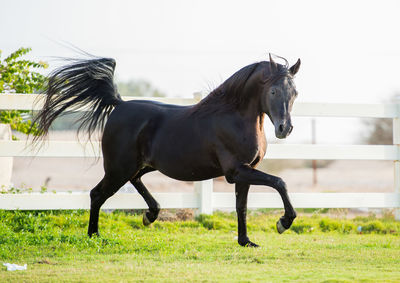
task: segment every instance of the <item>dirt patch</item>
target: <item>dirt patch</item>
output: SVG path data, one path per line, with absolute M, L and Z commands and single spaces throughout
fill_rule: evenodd
M 163 221 L 183 221 L 194 220 L 195 214 L 193 209 L 177 209 L 175 210 L 161 210 L 159 215 L 158 220 Z

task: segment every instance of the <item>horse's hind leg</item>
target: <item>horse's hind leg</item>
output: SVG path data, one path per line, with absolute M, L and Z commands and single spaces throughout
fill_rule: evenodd
M 129 177 L 124 178 L 117 174 L 113 176 L 107 173 L 100 182 L 95 188 L 91 190 L 90 195 L 91 199 L 90 212 L 90 216 L 88 230 L 88 234 L 90 238 L 94 234 L 98 234 L 98 226 L 99 214 L 100 208 L 108 198 L 115 194 L 120 188 L 123 185 L 129 180 Z
M 90 238 L 93 234 L 98 234 L 98 225 L 99 211 L 101 206 L 104 202 L 106 200 L 102 201 L 101 198 L 101 188 L 103 181 L 102 179 L 91 191 L 90 194 L 91 201 L 90 206 L 90 216 L 88 228 L 88 234 Z
M 155 170 L 151 168 L 144 168 L 132 179 L 131 180 L 132 185 L 133 185 L 142 197 L 143 197 L 149 208 L 149 210 L 144 213 L 143 218 L 143 223 L 146 227 L 147 226 L 154 222 L 157 218 L 160 210 L 160 206 L 159 204 L 153 197 L 146 187 L 145 187 L 140 178 L 146 173 L 153 171 Z

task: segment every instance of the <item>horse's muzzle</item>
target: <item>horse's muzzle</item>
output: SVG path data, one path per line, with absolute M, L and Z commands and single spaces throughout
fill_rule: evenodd
M 290 122 L 288 123 L 280 123 L 277 125 L 275 125 L 275 134 L 277 138 L 282 139 L 287 138 L 285 137 L 289 136 L 293 129 L 293 127 L 291 123 Z

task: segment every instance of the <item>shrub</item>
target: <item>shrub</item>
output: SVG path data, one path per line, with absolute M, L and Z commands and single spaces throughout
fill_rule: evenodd
M 293 223 L 291 227 L 291 230 L 298 234 L 306 233 L 310 233 L 314 231 L 314 227 L 313 226 L 310 222 L 311 221 L 298 220 Z
M 47 63 L 41 61 L 37 62 L 20 58 L 31 51 L 31 48 L 20 48 L 11 54 L 3 60 L 1 60 L 1 50 L 0 53 L 0 93 L 36 93 L 41 89 L 42 89 L 46 79 L 46 77 L 38 72 L 32 70 L 37 69 L 45 69 L 48 67 Z M 32 124 L 30 111 L 10 110 L 6 111 L 0 111 L 0 123 L 10 124 L 12 129 L 26 134 L 31 133 L 35 135 L 39 134 L 36 126 Z
M 350 233 L 350 232 L 355 230 L 356 226 L 352 223 L 350 221 L 344 220 L 339 221 L 334 219 L 324 218 L 319 222 L 319 226 L 322 232 L 328 232 L 335 231 L 343 233 Z
M 374 233 L 381 234 L 386 233 L 385 227 L 384 226 L 382 222 L 378 220 L 374 220 L 376 221 L 370 221 L 366 223 L 366 224 L 362 226 L 362 232 L 369 233 Z

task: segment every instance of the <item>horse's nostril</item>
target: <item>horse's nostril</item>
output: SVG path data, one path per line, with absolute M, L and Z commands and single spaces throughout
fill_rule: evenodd
M 279 132 L 282 133 L 284 129 L 284 127 L 282 123 L 279 127 Z

